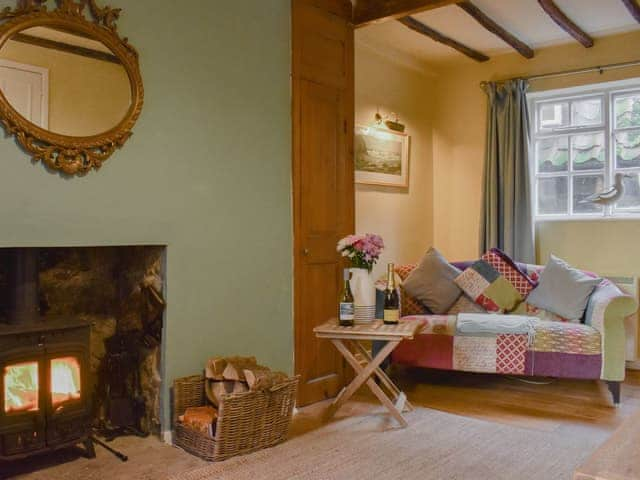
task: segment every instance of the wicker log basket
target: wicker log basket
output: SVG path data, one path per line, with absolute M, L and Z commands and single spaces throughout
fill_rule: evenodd
M 219 406 L 217 423 L 214 438 L 183 426 L 177 419 L 190 407 L 200 407 L 206 405 L 205 380 L 204 376 L 192 376 L 174 380 L 174 408 L 175 444 L 186 451 L 207 461 L 221 461 L 237 455 L 245 454 L 275 445 L 285 440 L 290 427 L 297 391 L 298 377 L 292 377 L 268 390 L 229 394 L 224 396 Z

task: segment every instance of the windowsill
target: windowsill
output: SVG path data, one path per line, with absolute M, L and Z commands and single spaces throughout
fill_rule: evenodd
M 536 217 L 533 223 L 560 222 L 601 222 L 624 221 L 640 221 L 640 214 L 629 214 L 631 215 L 619 216 L 586 216 L 584 217 L 570 216 L 571 217 L 563 216 Z

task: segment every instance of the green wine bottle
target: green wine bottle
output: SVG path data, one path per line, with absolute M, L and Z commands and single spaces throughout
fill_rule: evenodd
M 350 274 L 349 269 L 344 269 L 343 274 L 343 286 L 339 301 L 339 310 L 338 314 L 340 326 L 354 326 L 354 298 L 350 286 Z

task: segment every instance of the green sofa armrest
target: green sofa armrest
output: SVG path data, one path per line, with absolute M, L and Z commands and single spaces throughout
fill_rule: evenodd
M 585 323 L 598 330 L 601 336 L 602 364 L 601 379 L 609 381 L 623 381 L 625 377 L 626 335 L 624 322 L 626 317 L 636 312 L 638 308 L 637 302 L 630 296 L 624 293 L 614 284 L 605 279 L 593 292 L 588 303 L 585 315 Z

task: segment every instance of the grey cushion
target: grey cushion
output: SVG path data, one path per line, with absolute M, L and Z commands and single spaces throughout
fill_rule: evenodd
M 526 302 L 537 307 L 551 312 L 573 321 L 579 320 L 582 318 L 590 296 L 596 286 L 600 283 L 602 279 L 591 277 L 580 271 L 571 267 L 563 260 L 551 255 L 549 261 L 540 276 L 539 285 L 526 297 Z
M 422 303 L 435 314 L 445 314 L 461 295 L 463 291 L 455 284 L 454 279 L 462 272 L 448 262 L 435 248 L 430 248 L 416 268 L 410 273 L 403 283 L 403 287 L 408 294 Z

